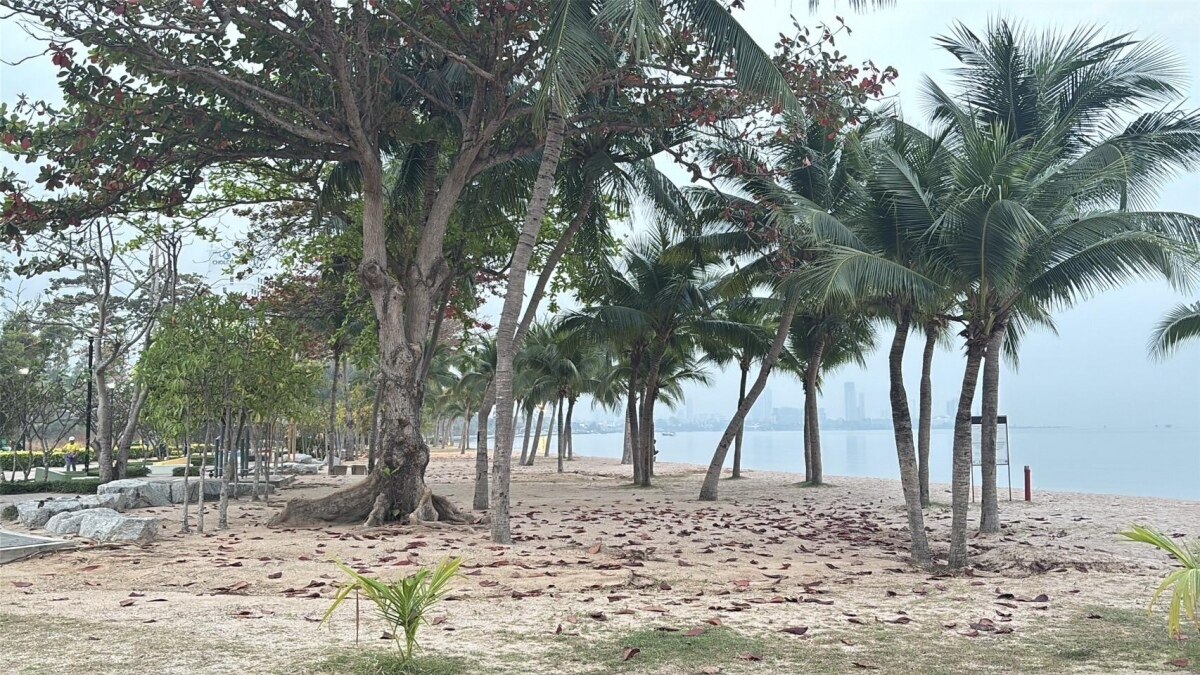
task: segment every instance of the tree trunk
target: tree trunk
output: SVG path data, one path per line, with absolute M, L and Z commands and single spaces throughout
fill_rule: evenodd
M 460 442 L 460 455 L 465 454 L 469 446 L 469 437 L 470 415 L 468 412 L 463 415 L 463 423 Z
M 513 438 L 512 415 L 514 404 L 513 379 L 513 362 L 522 337 L 518 333 L 527 272 L 554 187 L 557 170 L 563 147 L 566 121 L 557 111 L 551 110 L 540 165 L 516 248 L 511 259 L 506 292 L 497 334 L 497 360 L 494 380 L 496 389 L 498 423 L 497 434 L 497 450 L 494 454 L 493 482 L 491 499 L 493 507 L 491 528 L 493 541 L 506 544 L 512 541 L 509 517 L 509 489 Z
M 239 415 L 239 424 L 236 432 L 232 432 L 233 412 L 231 409 L 226 411 L 225 418 L 225 431 L 222 438 L 223 475 L 221 481 L 221 486 L 219 504 L 219 529 L 228 529 L 228 508 L 231 488 L 236 481 L 240 442 L 245 420 L 245 410 L 241 411 Z M 230 438 L 232 434 L 232 443 Z
M 699 496 L 701 501 L 715 501 L 718 496 L 718 487 L 721 471 L 728 451 L 751 408 L 765 388 L 767 380 L 783 349 L 799 299 L 799 293 L 793 293 L 785 305 L 780 320 L 780 325 L 768 352 L 762 363 L 758 374 L 753 384 L 735 413 L 718 444 L 702 485 Z
M 336 411 L 338 384 L 338 376 L 340 360 L 340 349 L 335 348 L 332 355 L 333 359 L 332 369 L 331 394 L 326 442 L 326 459 L 328 475 L 333 476 L 334 458 L 334 446 L 336 434 Z
M 633 460 L 633 441 L 630 421 L 630 417 L 627 409 L 622 417 L 624 418 L 623 451 L 621 465 L 631 464 Z
M 923 568 L 931 566 L 931 557 L 924 524 L 921 498 L 920 481 L 916 454 L 913 441 L 912 422 L 902 371 L 904 352 L 911 325 L 911 316 L 907 310 L 901 310 L 889 356 L 890 401 L 894 434 L 910 535 L 910 547 L 914 563 Z
M 561 398 L 556 398 L 551 404 L 551 414 L 547 424 L 547 441 L 543 457 L 549 457 L 550 449 L 554 440 L 555 424 L 559 417 L 558 410 L 561 406 Z
M 477 448 L 475 467 L 476 473 L 473 506 L 475 510 L 488 510 L 488 498 L 489 494 L 488 477 L 488 421 L 491 410 L 490 404 L 486 404 L 478 412 Z
M 533 466 L 541 436 L 541 432 L 543 428 L 545 405 L 543 404 L 538 407 L 538 411 L 536 427 L 526 464 L 528 466 Z
M 184 419 L 184 433 L 182 438 L 183 454 L 185 460 L 184 467 L 183 485 L 182 522 L 180 532 L 186 534 L 190 532 L 189 514 L 190 490 L 189 478 L 191 471 L 191 449 L 189 441 L 189 436 L 186 430 L 188 422 L 185 410 Z
M 568 399 L 564 431 L 565 436 L 566 460 L 573 460 L 573 435 L 572 426 L 573 412 L 577 398 L 572 397 Z
M 460 194 L 473 156 L 466 148 L 451 168 L 426 219 L 425 230 L 435 244 L 422 240 L 403 283 L 392 274 L 387 248 L 382 167 L 377 150 L 360 149 L 359 162 L 362 178 L 363 257 L 359 272 L 363 287 L 370 295 L 378 325 L 381 377 L 384 389 L 381 404 L 378 458 L 374 471 L 362 482 L 317 499 L 293 498 L 271 521 L 271 526 L 330 523 L 364 523 L 374 527 L 393 520 L 441 520 L 464 522 L 468 519 L 447 500 L 433 495 L 423 480 L 430 454 L 421 432 L 422 377 L 424 352 L 432 323 L 442 246 L 435 233 L 444 229 L 453 211 L 454 196 Z
M 557 449 L 557 473 L 564 473 L 564 460 L 566 440 L 565 429 L 566 428 L 563 409 L 564 403 L 564 397 L 560 396 L 557 405 L 558 429 L 559 437 Z
M 928 508 L 931 504 L 929 481 L 929 464 L 932 428 L 932 387 L 931 378 L 932 364 L 935 353 L 938 334 L 936 325 L 930 323 L 925 326 L 925 342 L 923 354 L 919 396 L 918 469 L 921 505 Z
M 114 467 L 113 462 L 112 424 L 111 419 L 112 413 L 111 390 L 107 389 L 108 375 L 104 369 L 96 369 L 93 375 L 95 385 L 97 433 L 96 438 L 99 478 L 101 482 L 111 482 L 114 477 L 113 471 Z M 96 358 L 101 359 L 100 339 L 96 338 Z M 90 452 L 90 448 L 84 450 Z
M 520 461 L 520 465 L 527 465 L 528 453 L 530 445 L 530 435 L 532 430 L 533 410 L 529 409 L 527 412 L 523 437 L 522 450 Z
M 826 338 L 823 336 L 818 339 L 817 344 L 807 366 L 803 383 L 805 402 L 805 430 L 804 437 L 806 445 L 805 455 L 807 484 L 813 486 L 823 485 L 823 467 L 819 429 L 818 382 L 821 369 Z
M 633 477 L 635 485 L 641 484 L 643 480 L 642 473 L 644 465 L 641 456 L 643 450 L 641 446 L 640 425 L 638 410 L 639 383 L 637 375 L 641 364 L 641 350 L 635 349 L 631 352 L 630 361 L 630 376 L 627 395 L 626 417 L 629 430 L 631 447 L 630 451 L 633 468 Z
M 205 443 L 201 450 L 201 462 L 198 473 L 199 477 L 197 509 L 197 531 L 203 534 L 205 523 L 205 494 L 206 472 L 208 456 L 208 452 L 212 445 L 212 433 L 211 422 L 205 421 Z
M 734 455 L 732 469 L 730 477 L 734 479 L 742 478 L 741 471 L 742 453 L 744 430 L 744 421 L 738 423 L 737 432 L 734 443 Z M 740 372 L 740 379 L 738 401 L 739 410 L 746 398 L 746 389 L 750 365 L 749 360 L 744 358 L 739 362 Z
M 978 338 L 967 337 L 967 359 L 954 427 L 952 478 L 952 503 L 951 540 L 948 563 L 951 568 L 961 568 L 967 563 L 967 525 L 972 473 L 971 410 L 976 391 L 980 366 L 984 348 Z
M 123 479 L 127 477 L 127 470 L 131 445 L 140 419 L 140 414 L 147 397 L 148 390 L 139 383 L 135 383 L 134 394 L 129 413 L 121 433 L 117 440 L 116 474 L 118 478 Z
M 380 408 L 384 389 L 382 373 L 377 382 L 377 390 L 374 399 L 371 420 L 371 432 L 369 437 L 368 454 L 368 473 L 373 472 L 376 462 L 376 458 L 379 435 L 379 420 Z
M 999 320 L 993 327 L 992 332 L 988 339 L 982 374 L 981 431 L 981 510 L 980 533 L 995 533 L 1000 531 L 997 486 L 997 444 L 998 390 L 1004 341 L 1006 336 L 1006 324 Z

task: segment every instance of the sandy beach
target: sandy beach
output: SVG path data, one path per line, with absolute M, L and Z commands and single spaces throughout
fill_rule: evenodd
M 963 576 L 931 575 L 908 566 L 900 484 L 888 480 L 830 477 L 831 487 L 799 488 L 794 474 L 750 472 L 745 480 L 724 480 L 719 503 L 696 502 L 703 469 L 690 465 L 658 464 L 656 488 L 633 489 L 628 469 L 611 460 L 578 457 L 557 475 L 552 457 L 513 472 L 513 547 L 492 545 L 485 526 L 400 526 L 376 531 L 341 526 L 310 530 L 272 530 L 263 525 L 288 497 L 321 495 L 357 477 L 303 477 L 265 504 L 244 499 L 231 506 L 231 529 L 217 532 L 215 510 L 209 512 L 207 533 L 180 535 L 178 508 L 140 510 L 164 518 L 163 538 L 150 545 L 86 546 L 0 566 L 4 603 L 0 623 L 7 645 L 0 657 L 0 671 L 33 673 L 120 672 L 360 672 L 337 660 L 359 641 L 361 649 L 388 650 L 381 625 L 364 604 L 357 630 L 352 602 L 339 611 L 329 629 L 317 625 L 343 576 L 333 560 L 388 579 L 449 556 L 463 556 L 463 575 L 422 636 L 425 652 L 453 659 L 449 672 L 850 672 L 878 668 L 885 672 L 1079 672 L 1195 670 L 1200 637 L 1179 645 L 1166 640 L 1165 616 L 1144 613 L 1152 590 L 1170 569 L 1165 556 L 1116 534 L 1134 521 L 1176 536 L 1200 537 L 1200 502 L 1035 491 L 1033 503 L 1002 501 L 1003 532 L 971 538 L 973 567 Z M 427 471 L 432 488 L 469 507 L 475 456 L 438 453 Z M 948 486 L 938 484 L 927 520 L 936 555 L 945 555 L 950 514 Z M 664 640 L 684 640 L 695 658 L 659 660 L 656 650 Z

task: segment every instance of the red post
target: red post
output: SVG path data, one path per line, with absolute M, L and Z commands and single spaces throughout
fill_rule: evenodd
M 1029 502 L 1032 501 L 1032 492 L 1031 469 L 1027 464 L 1024 468 L 1025 501 Z

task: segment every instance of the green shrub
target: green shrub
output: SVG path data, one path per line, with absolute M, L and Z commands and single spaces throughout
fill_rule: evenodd
M 186 467 L 180 466 L 172 467 L 172 476 L 177 477 L 183 477 L 185 474 L 185 468 L 187 471 L 187 476 L 199 476 L 200 470 L 198 466 Z
M 25 494 L 45 492 L 52 493 L 75 494 L 95 494 L 101 482 L 98 478 L 87 478 L 74 480 L 38 481 L 32 480 L 0 483 L 0 495 L 9 494 Z

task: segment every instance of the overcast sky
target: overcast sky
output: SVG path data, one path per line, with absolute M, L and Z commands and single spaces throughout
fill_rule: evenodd
M 1005 369 L 1001 389 L 1001 412 L 1010 415 L 1014 425 L 1044 425 L 1146 427 L 1165 424 L 1200 428 L 1200 344 L 1191 346 L 1163 364 L 1149 361 L 1145 344 L 1154 325 L 1174 304 L 1199 298 L 1181 296 L 1162 283 L 1142 283 L 1097 297 L 1057 316 L 1058 336 L 1042 330 L 1027 336 L 1022 347 L 1020 370 Z M 1094 2 L 1090 1 L 988 2 L 938 2 L 898 0 L 894 7 L 862 13 L 851 13 L 845 3 L 826 1 L 814 16 L 807 13 L 807 0 L 748 0 L 740 19 L 765 46 L 773 43 L 781 30 L 789 30 L 793 13 L 808 25 L 842 14 L 854 32 L 838 43 L 855 61 L 867 59 L 899 69 L 896 91 L 910 121 L 919 120 L 919 81 L 925 73 L 944 83 L 952 60 L 935 46 L 932 37 L 945 32 L 956 19 L 981 33 L 990 18 L 1001 16 L 1020 21 L 1033 28 L 1072 28 L 1081 23 L 1097 24 L 1116 32 L 1130 31 L 1165 42 L 1186 61 L 1189 73 L 1200 74 L 1200 2 Z M 843 385 L 852 380 L 865 396 L 867 416 L 884 416 L 887 403 L 886 353 L 877 350 L 865 369 L 847 368 L 828 377 L 823 405 L 830 417 L 843 416 Z M 12 105 L 22 93 L 33 98 L 57 98 L 53 69 L 47 56 L 17 67 L 0 64 L 0 101 Z M 714 388 L 688 391 L 694 413 L 729 414 L 736 399 L 736 376 L 718 372 Z M 947 400 L 955 399 L 963 362 L 959 349 L 940 351 L 935 366 L 935 412 L 944 413 Z M 1162 192 L 1159 208 L 1200 214 L 1200 177 L 1192 175 L 1177 179 Z M 10 20 L 0 25 L 0 58 L 10 62 L 29 56 L 36 48 Z M 800 407 L 802 393 L 796 381 L 780 376 L 769 385 L 774 407 Z M 220 265 L 207 245 L 188 249 L 188 268 L 217 277 Z M 912 344 L 907 361 L 910 393 L 915 397 L 921 345 Z M 1186 108 L 1200 107 L 1200 81 L 1191 80 Z M 634 220 L 635 230 L 647 224 Z

